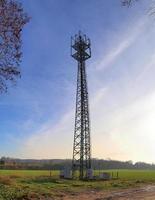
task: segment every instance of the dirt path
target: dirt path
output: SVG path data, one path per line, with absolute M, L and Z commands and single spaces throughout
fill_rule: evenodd
M 66 200 L 155 200 L 155 185 L 148 185 L 146 186 L 141 188 L 131 189 L 127 189 L 108 192 L 103 192 L 91 191 L 80 194 L 74 194 L 69 196 L 65 196 L 65 197 L 61 199 Z

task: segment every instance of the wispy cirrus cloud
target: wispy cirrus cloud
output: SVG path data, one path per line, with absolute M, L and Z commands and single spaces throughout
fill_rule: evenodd
M 21 154 L 22 157 L 33 158 L 64 158 L 62 157 L 68 158 L 71 156 L 72 146 L 73 131 L 74 123 L 74 114 L 73 110 L 71 110 L 66 113 L 55 125 L 51 125 L 50 122 L 43 124 L 41 128 L 36 132 L 35 132 L 29 136 L 23 144 L 23 148 L 24 149 L 20 150 Z
M 109 51 L 106 54 L 97 64 L 95 69 L 99 70 L 103 70 L 107 68 L 110 65 L 126 51 L 135 41 L 144 30 L 145 30 L 146 26 L 145 26 L 147 22 L 147 18 L 145 17 L 143 17 L 137 22 L 133 24 L 130 24 L 127 28 L 124 33 L 119 35 L 117 41 L 118 42 L 114 41 L 115 45 L 111 47 Z M 112 33 L 115 34 L 117 33 Z

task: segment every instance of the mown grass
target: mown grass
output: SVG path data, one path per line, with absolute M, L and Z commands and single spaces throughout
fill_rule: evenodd
M 18 200 L 41 199 L 43 200 L 48 198 L 49 200 L 56 199 L 62 199 L 63 195 L 67 194 L 71 194 L 75 195 L 80 192 L 91 190 L 110 190 L 124 188 L 134 187 L 138 187 L 144 184 L 155 184 L 155 171 L 153 170 L 106 170 L 115 176 L 118 171 L 119 178 L 114 180 L 106 181 L 90 181 L 68 180 L 62 180 L 58 178 L 59 171 L 53 171 L 50 173 L 49 171 L 25 170 L 0 170 L 0 200 Z M 98 175 L 101 171 L 95 171 L 95 174 Z

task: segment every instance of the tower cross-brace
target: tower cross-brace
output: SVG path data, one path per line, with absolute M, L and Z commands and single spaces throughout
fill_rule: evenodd
M 91 57 L 90 39 L 85 36 L 87 35 L 82 35 L 79 31 L 79 34 L 75 35 L 71 40 L 71 55 L 78 63 L 77 84 L 76 104 L 75 125 L 74 135 L 73 154 L 72 167 L 73 177 L 74 179 L 75 173 L 78 169 L 79 173 L 79 177 L 80 179 L 84 179 L 87 175 L 87 170 L 91 169 L 91 152 L 90 131 L 90 124 L 89 113 L 88 94 L 87 81 L 86 76 L 85 61 Z

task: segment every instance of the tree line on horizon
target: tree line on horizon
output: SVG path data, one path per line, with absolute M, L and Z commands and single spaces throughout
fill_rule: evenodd
M 67 168 L 71 169 L 72 164 L 72 160 L 70 159 L 43 159 L 39 160 L 33 159 L 17 159 L 5 157 L 2 157 L 0 160 L 0 169 L 16 169 L 35 170 L 62 170 Z M 98 170 L 117 169 L 130 169 L 149 170 L 155 170 L 155 164 L 151 164 L 143 162 L 138 162 L 134 163 L 131 161 L 122 161 L 112 160 L 96 159 L 92 159 L 92 166 L 94 170 Z

